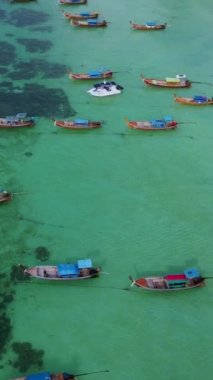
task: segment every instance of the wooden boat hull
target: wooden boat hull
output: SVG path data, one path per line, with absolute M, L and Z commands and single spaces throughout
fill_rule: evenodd
M 162 281 L 164 280 L 163 277 L 146 277 L 148 278 L 143 277 L 145 278 L 140 278 L 133 281 L 134 285 L 145 290 L 151 291 L 164 292 L 171 292 L 176 291 L 187 290 L 191 289 L 205 286 L 205 282 L 204 280 L 194 285 L 184 287 L 180 288 L 173 288 L 171 289 L 163 287 L 156 288 L 150 287 L 150 285 L 153 281 L 160 286 L 163 285 Z
M 51 374 L 51 379 L 56 380 L 63 380 L 64 378 L 62 373 L 58 374 Z M 77 378 L 75 376 L 70 374 L 70 375 L 69 379 L 66 380 L 77 380 Z M 28 378 L 24 376 L 25 377 L 21 377 L 13 379 L 14 380 L 25 380 Z
M 69 78 L 71 79 L 80 80 L 95 80 L 102 79 L 111 78 L 113 73 L 112 71 L 106 71 L 102 73 L 99 74 L 101 75 L 94 76 L 88 75 L 90 74 L 82 73 L 74 73 L 70 72 L 69 74 Z
M 77 27 L 94 28 L 107 27 L 108 23 L 106 21 L 98 22 L 93 24 L 91 23 L 92 24 L 82 21 L 72 20 L 72 25 L 76 26 Z
M 161 24 L 150 26 L 144 24 L 144 25 L 137 24 L 130 22 L 132 29 L 135 30 L 149 31 L 160 30 L 165 29 L 167 25 L 167 23 Z
M 4 203 L 8 202 L 12 200 L 12 194 L 11 193 L 7 193 L 6 197 L 4 194 L 5 193 L 0 193 L 0 203 Z
M 21 128 L 25 128 L 34 126 L 34 121 L 22 122 L 18 123 L 14 123 L 8 124 L 9 123 L 2 121 L 0 118 L 0 128 L 5 128 L 9 129 L 14 128 L 12 129 Z
M 185 105 L 198 106 L 213 105 L 213 100 L 209 99 L 206 101 L 199 102 L 194 100 L 193 98 L 178 97 L 174 97 L 174 101 L 178 103 L 184 104 Z
M 65 18 L 71 20 L 78 20 L 93 19 L 98 17 L 99 15 L 99 13 L 97 12 L 93 12 L 88 14 L 87 16 L 82 14 L 77 14 L 67 13 L 63 11 L 64 12 L 62 12 Z
M 62 5 L 77 5 L 86 4 L 87 2 L 87 0 L 72 1 L 72 0 L 71 1 L 65 0 L 59 0 L 59 3 Z
M 77 124 L 73 122 L 57 120 L 55 120 L 54 123 L 54 125 L 59 127 L 62 128 L 76 130 L 86 130 L 91 129 L 100 128 L 103 122 L 101 121 L 94 122 L 90 122 L 86 125 L 82 124 Z
M 153 127 L 152 123 L 148 121 L 127 121 L 127 124 L 129 128 L 146 131 L 160 131 L 173 130 L 177 128 L 178 127 L 177 122 L 173 121 L 166 124 L 165 127 L 160 127 L 162 128 L 157 127 Z
M 42 266 L 37 266 L 29 268 L 25 268 L 24 271 L 25 274 L 28 275 L 33 278 L 46 281 L 57 281 L 61 282 L 61 281 L 65 282 L 70 281 L 80 281 L 90 279 L 96 277 L 98 277 L 100 273 L 100 268 L 90 268 L 92 269 L 91 273 L 83 272 L 81 273 L 86 273 L 77 277 L 58 277 L 57 274 L 57 266 L 44 266 L 40 265 Z
M 187 80 L 183 82 L 175 83 L 169 83 L 165 80 L 154 79 L 150 78 L 144 78 L 142 75 L 141 77 L 145 84 L 149 85 L 150 86 L 160 87 L 167 88 L 187 88 L 191 87 L 191 82 Z

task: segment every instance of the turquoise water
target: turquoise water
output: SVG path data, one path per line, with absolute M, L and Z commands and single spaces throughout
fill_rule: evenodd
M 15 292 L 13 301 L 1 306 L 11 322 L 11 331 L 1 358 L 0 378 L 5 380 L 41 370 L 60 371 L 79 373 L 109 369 L 109 373 L 94 374 L 87 378 L 104 380 L 145 379 L 150 380 L 154 378 L 178 380 L 186 376 L 190 380 L 202 377 L 208 380 L 212 378 L 212 310 L 212 282 L 208 280 L 207 287 L 193 291 L 170 294 L 151 294 L 135 289 L 124 291 L 130 284 L 128 275 L 137 276 L 181 271 L 187 266 L 197 266 L 205 277 L 213 275 L 211 247 L 213 222 L 212 213 L 212 111 L 211 107 L 197 109 L 173 103 L 173 91 L 145 87 L 139 78 L 141 73 L 148 77 L 164 77 L 184 73 L 193 81 L 212 83 L 212 2 L 208 1 L 168 2 L 132 0 L 132 2 L 92 0 L 85 6 L 65 7 L 68 12 L 97 11 L 110 23 L 108 28 L 97 30 L 83 30 L 74 28 L 62 16 L 61 9 L 56 0 L 39 1 L 23 4 L 1 3 L 1 41 L 13 46 L 2 45 L 3 53 L 0 58 L 0 68 L 8 71 L 1 73 L 0 106 L 2 115 L 25 111 L 37 116 L 36 127 L 30 130 L 0 131 L 1 186 L 17 194 L 12 202 L 1 207 L 1 275 L 1 294 Z M 100 265 L 104 272 L 100 278 L 78 284 L 45 284 L 34 281 L 27 282 L 10 280 L 11 267 L 16 264 L 35 265 L 40 263 L 35 255 L 35 249 L 40 246 L 46 247 L 51 254 L 47 263 L 69 262 L 79 258 L 91 257 L 95 265 Z M 69 68 L 75 72 L 86 71 L 104 66 L 118 72 L 113 78 L 125 88 L 121 96 L 97 99 L 86 93 L 91 84 L 72 82 L 67 75 Z M 124 120 L 160 118 L 170 113 L 181 123 L 179 129 L 166 133 L 140 132 L 128 130 Z M 14 342 L 30 342 L 35 349 L 44 351 L 42 368 L 34 365 L 22 372 L 12 366 L 16 356 L 11 348 Z M 103 129 L 78 133 L 54 128 L 51 117 L 70 118 L 74 113 L 78 117 L 104 121 Z M 130 30 L 129 20 L 139 23 L 152 19 L 168 22 L 169 27 L 163 32 L 144 33 Z M 191 89 L 175 91 L 181 96 L 200 95 L 212 96 L 212 86 L 194 83 Z M 29 52 L 23 44 L 23 39 L 32 39 Z M 46 42 L 39 48 L 31 50 L 39 41 Z M 19 13 L 22 10 L 44 13 Z M 61 66 L 48 66 L 47 62 Z

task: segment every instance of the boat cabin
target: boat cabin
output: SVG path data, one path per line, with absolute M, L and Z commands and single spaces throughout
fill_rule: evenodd
M 146 21 L 145 24 L 147 27 L 153 27 L 157 26 L 157 22 L 155 21 Z
M 51 379 L 51 374 L 48 372 L 41 372 L 43 373 L 34 374 L 26 376 L 26 380 L 51 380 L 52 378 Z
M 167 78 L 165 78 L 168 85 L 169 84 L 179 84 L 180 83 L 180 79 L 176 78 L 165 77 Z
M 201 277 L 199 272 L 194 268 L 190 268 L 183 271 L 185 272 L 182 274 L 173 274 L 165 276 L 164 278 L 166 286 L 169 289 L 182 288 L 195 285 L 200 282 L 201 282 Z
M 193 100 L 197 103 L 201 103 L 209 101 L 207 100 L 209 99 L 205 96 L 197 95 L 193 97 Z
M 74 122 L 76 125 L 81 125 L 88 126 L 89 125 L 89 121 L 85 119 L 75 119 Z
M 83 277 L 89 275 L 89 270 L 93 268 L 91 259 L 85 259 L 83 260 L 78 260 L 76 263 L 72 264 L 59 264 L 57 267 L 58 277 L 65 278 L 73 278 L 81 276 Z

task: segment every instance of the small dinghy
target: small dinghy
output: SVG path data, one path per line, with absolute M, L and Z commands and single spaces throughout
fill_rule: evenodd
M 99 97 L 103 97 L 107 96 L 116 95 L 121 93 L 123 89 L 123 87 L 119 85 L 114 82 L 100 82 L 102 83 L 94 84 L 93 87 L 89 90 L 87 92 L 94 96 Z
M 175 274 L 169 274 L 165 276 L 152 276 L 139 278 L 135 280 L 130 276 L 129 277 L 132 282 L 132 286 L 135 285 L 141 288 L 152 291 L 172 291 L 185 290 L 204 286 L 205 284 L 204 279 L 196 268 L 190 268 L 183 271 L 183 273 Z
M 74 263 L 64 264 L 59 264 L 55 266 L 46 265 L 42 265 L 26 268 L 21 265 L 19 266 L 25 271 L 23 272 L 31 277 L 43 280 L 52 281 L 72 281 L 89 279 L 95 277 L 99 276 L 100 272 L 100 268 L 93 267 L 91 259 L 78 260 L 78 261 Z

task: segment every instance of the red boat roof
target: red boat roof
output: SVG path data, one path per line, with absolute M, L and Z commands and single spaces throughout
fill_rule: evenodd
M 186 280 L 186 278 L 185 274 L 171 274 L 173 275 L 168 275 L 164 277 L 166 281 L 167 280 L 169 281 L 174 280 Z

